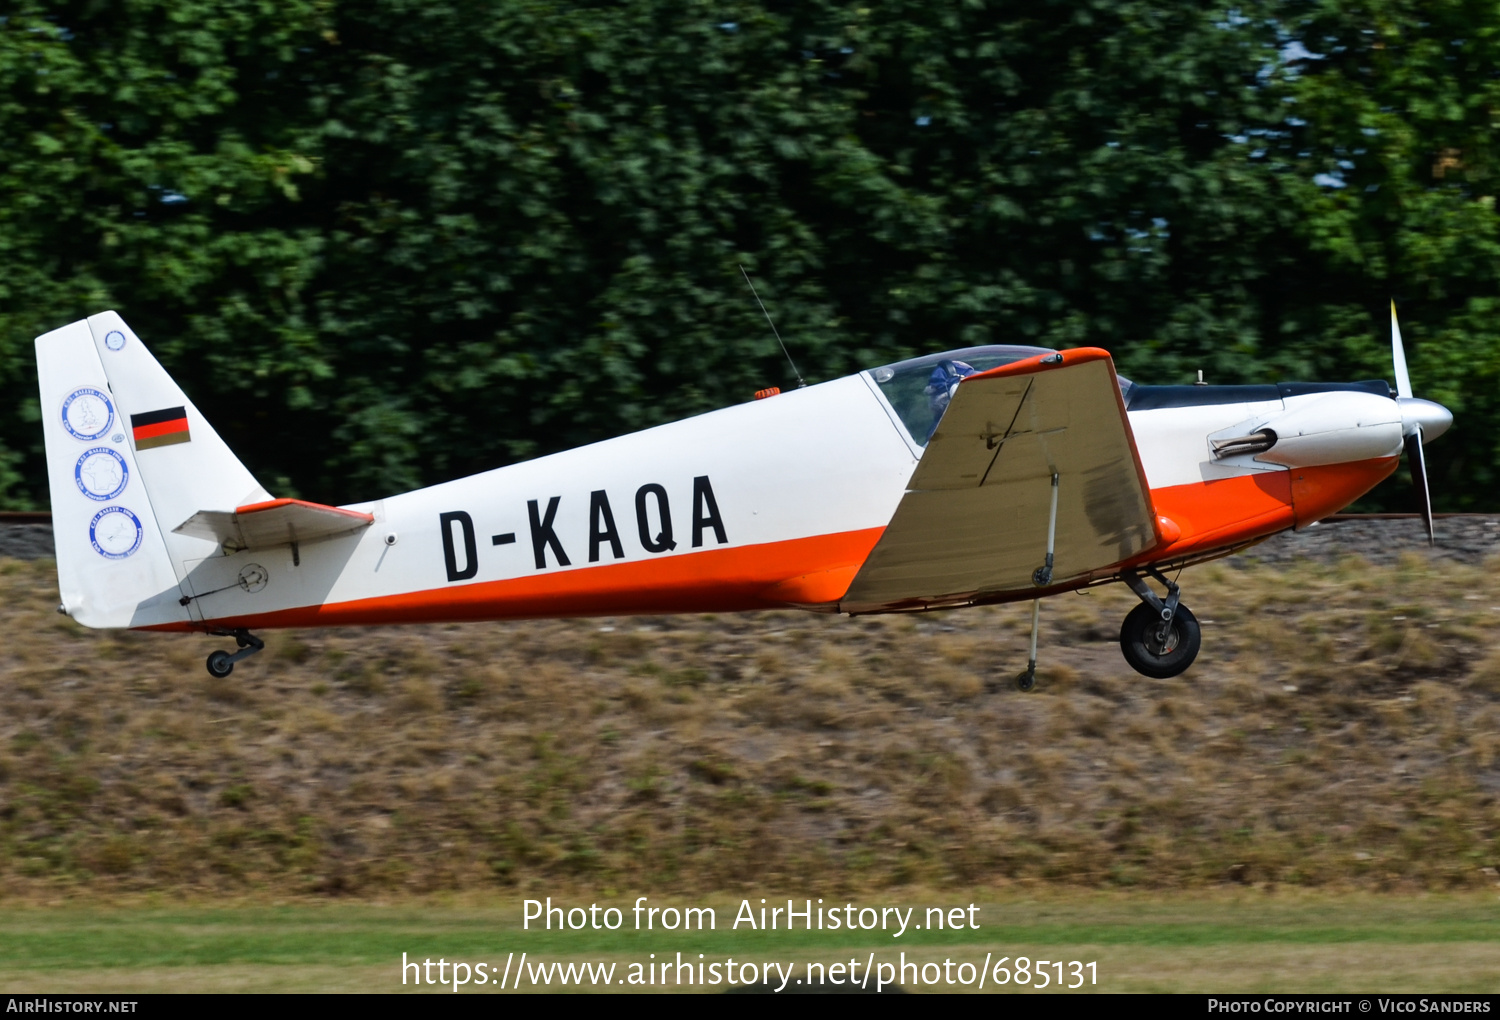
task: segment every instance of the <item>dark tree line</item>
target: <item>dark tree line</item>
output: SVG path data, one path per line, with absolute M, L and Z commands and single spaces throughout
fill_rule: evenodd
M 984 342 L 1103 346 L 1139 381 L 1390 378 L 1386 302 L 1400 303 L 1416 389 L 1455 410 L 1456 429 L 1428 451 L 1439 509 L 1497 509 L 1500 343 L 1494 131 L 1500 124 L 1500 7 L 1442 0 L 1211 3 L 1089 0 L 882 4 L 681 0 L 561 4 L 466 0 L 127 0 L 109 4 L 12 0 L 0 24 L 0 481 L 0 508 L 47 505 L 31 341 L 36 334 L 108 307 L 118 308 L 275 494 L 342 502 L 373 497 L 709 410 L 789 380 L 789 371 L 736 266 L 749 268 L 804 374 L 815 381 L 915 353 Z M 1404 509 L 1410 491 L 1398 480 L 1367 505 Z

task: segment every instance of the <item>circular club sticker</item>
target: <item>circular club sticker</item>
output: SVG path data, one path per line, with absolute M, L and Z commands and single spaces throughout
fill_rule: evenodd
M 80 491 L 88 498 L 97 501 L 107 501 L 118 497 L 126 487 L 130 475 L 125 461 L 120 454 L 106 447 L 96 447 L 85 452 L 78 460 L 75 466 L 75 481 Z
M 106 347 L 111 351 L 118 352 L 126 345 L 126 337 L 121 331 L 113 330 L 106 334 L 105 341 Z
M 113 506 L 102 509 L 94 516 L 90 524 L 90 539 L 94 549 L 103 557 L 114 560 L 127 558 L 138 550 L 142 542 L 143 530 L 140 522 L 134 513 L 124 507 Z
M 63 402 L 61 415 L 64 426 L 73 437 L 82 441 L 95 440 L 107 433 L 114 421 L 114 410 L 108 397 L 97 389 L 85 387 L 73 391 Z

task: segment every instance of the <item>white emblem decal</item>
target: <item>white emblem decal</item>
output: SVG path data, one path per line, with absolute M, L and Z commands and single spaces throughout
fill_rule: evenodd
M 113 506 L 102 509 L 94 516 L 90 524 L 90 540 L 95 550 L 104 558 L 116 560 L 127 558 L 138 550 L 142 542 L 143 530 L 140 522 L 134 513 L 124 507 Z
M 90 499 L 102 502 L 112 500 L 120 495 L 128 484 L 129 473 L 125 460 L 120 454 L 106 447 L 96 447 L 86 451 L 75 464 L 75 481 L 80 491 Z
M 65 428 L 75 438 L 81 441 L 94 441 L 108 432 L 114 421 L 114 410 L 108 397 L 97 389 L 87 387 L 74 390 L 63 402 L 61 416 Z
M 119 352 L 125 345 L 127 337 L 120 331 L 114 330 L 106 334 L 105 341 L 106 347 L 111 351 Z

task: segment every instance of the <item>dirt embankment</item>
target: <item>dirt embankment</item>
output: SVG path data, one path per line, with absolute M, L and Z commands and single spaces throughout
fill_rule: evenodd
M 1285 562 L 1274 546 L 1184 573 L 1185 599 L 1205 626 L 1199 664 L 1176 681 L 1148 681 L 1128 671 L 1113 642 L 1133 598 L 1117 587 L 1045 602 L 1040 690 L 1021 696 L 1009 680 L 1024 663 L 1028 606 L 851 620 L 784 613 L 278 633 L 228 681 L 210 681 L 201 663 L 216 641 L 199 637 L 86 631 L 58 614 L 51 562 L 0 560 L 0 894 L 129 889 L 355 894 L 573 882 L 604 889 L 855 889 L 897 883 L 1033 882 L 1173 888 L 1230 882 L 1440 887 L 1490 884 L 1500 857 L 1500 578 L 1478 563 L 1490 533 L 1480 530 L 1463 557 L 1431 557 L 1365 536 L 1362 559 Z
M 54 557 L 54 544 L 51 524 L 41 523 L 26 523 L 18 524 L 0 521 L 0 559 L 7 558 L 26 560 L 50 558 Z
M 1353 516 L 1327 521 L 1300 532 L 1285 532 L 1228 561 L 1234 563 L 1254 562 L 1284 564 L 1303 558 L 1330 563 L 1344 556 L 1355 555 L 1377 565 L 1395 564 L 1403 555 L 1416 551 L 1436 559 L 1476 564 L 1491 556 L 1500 555 L 1500 515 L 1452 515 L 1435 520 L 1435 545 L 1428 551 L 1425 527 L 1420 519 Z

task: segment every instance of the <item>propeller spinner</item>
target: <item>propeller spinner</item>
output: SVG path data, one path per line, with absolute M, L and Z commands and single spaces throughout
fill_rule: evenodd
M 1444 433 L 1452 425 L 1452 413 L 1440 404 L 1413 396 L 1395 305 L 1391 302 L 1392 351 L 1396 381 L 1398 407 L 1401 411 L 1404 445 L 1413 482 L 1420 501 L 1420 508 L 1430 545 L 1435 543 L 1433 519 L 1423 446 Z

